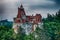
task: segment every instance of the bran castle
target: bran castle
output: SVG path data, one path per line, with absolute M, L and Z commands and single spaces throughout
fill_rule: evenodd
M 31 33 L 31 32 L 35 31 L 35 30 L 38 25 L 39 27 L 42 21 L 41 18 L 42 20 L 42 16 L 39 14 L 34 15 L 36 16 L 31 15 L 33 16 L 29 16 L 25 14 L 25 11 L 22 4 L 18 9 L 18 12 L 17 17 L 14 18 L 13 27 L 15 33 L 18 33 L 20 28 L 18 27 L 22 27 L 24 32 L 27 34 Z

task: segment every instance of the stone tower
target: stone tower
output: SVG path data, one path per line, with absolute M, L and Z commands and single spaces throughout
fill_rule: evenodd
M 26 19 L 25 12 L 22 4 L 18 9 L 18 13 L 16 18 L 14 18 L 13 28 L 16 34 L 17 33 L 18 33 L 19 30 L 18 30 L 21 24 L 26 22 Z

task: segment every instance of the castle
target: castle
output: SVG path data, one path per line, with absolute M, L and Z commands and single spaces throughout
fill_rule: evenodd
M 35 31 L 36 28 L 39 23 L 40 26 L 40 24 L 42 20 L 41 21 L 42 17 L 40 14 L 36 14 L 35 16 L 31 15 L 33 16 L 29 16 L 25 14 L 25 11 L 22 4 L 18 9 L 18 12 L 17 17 L 14 18 L 13 28 L 15 33 L 18 33 L 19 29 L 18 31 L 19 27 L 22 27 L 24 30 L 24 32 L 29 34 L 30 33 L 34 31 Z

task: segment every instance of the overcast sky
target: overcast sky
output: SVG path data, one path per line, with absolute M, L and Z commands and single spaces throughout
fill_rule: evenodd
M 2 0 L 2 3 L 0 0 L 0 4 L 1 4 L 5 5 L 3 6 L 5 10 L 5 12 L 1 14 L 0 12 L 0 16 L 3 18 L 0 18 L 0 19 L 4 19 L 13 20 L 14 16 L 15 18 L 18 12 L 18 7 L 20 7 L 21 3 L 23 5 L 25 9 L 26 15 L 32 15 L 33 13 L 33 15 L 37 14 L 37 13 L 42 15 L 42 17 L 46 17 L 47 13 L 54 14 L 60 9 L 60 0 Z

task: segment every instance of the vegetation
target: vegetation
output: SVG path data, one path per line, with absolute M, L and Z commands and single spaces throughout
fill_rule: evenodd
M 48 18 L 43 19 L 43 23 L 44 25 L 43 26 L 46 33 L 46 35 L 50 37 L 50 40 L 60 40 L 60 10 L 55 14 L 57 15 L 52 15 L 48 14 L 47 17 Z

